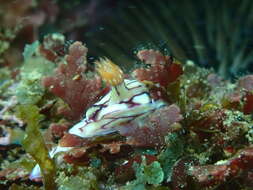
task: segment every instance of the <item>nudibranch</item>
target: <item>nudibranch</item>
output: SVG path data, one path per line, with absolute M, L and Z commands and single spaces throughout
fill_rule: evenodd
M 97 71 L 101 77 L 103 81 L 107 83 L 111 87 L 110 91 L 97 102 L 93 105 L 86 111 L 85 118 L 71 128 L 69 129 L 68 133 L 84 138 L 88 138 L 105 135 L 110 133 L 115 132 L 125 123 L 142 118 L 153 111 L 165 105 L 163 101 L 159 100 L 155 100 L 151 98 L 149 91 L 145 84 L 136 80 L 124 79 L 124 74 L 120 68 L 110 60 L 106 58 L 101 58 L 100 60 L 95 62 Z M 54 157 L 57 153 L 67 151 L 74 147 L 63 147 L 58 145 L 50 152 L 50 156 Z M 39 168 L 37 165 L 30 176 L 32 179 L 38 177 Z
M 69 131 L 70 134 L 76 135 L 85 138 L 103 135 L 116 131 L 120 124 L 139 118 L 144 116 L 151 111 L 160 107 L 165 104 L 161 101 L 154 101 L 150 96 L 148 90 L 144 84 L 136 80 L 132 80 L 124 79 L 123 73 L 121 69 L 116 65 L 112 63 L 109 59 L 99 59 L 101 60 L 96 62 L 98 72 L 104 81 L 110 85 L 111 89 L 109 93 L 104 96 L 101 100 L 97 102 L 87 110 L 85 118 L 80 122 L 72 127 Z

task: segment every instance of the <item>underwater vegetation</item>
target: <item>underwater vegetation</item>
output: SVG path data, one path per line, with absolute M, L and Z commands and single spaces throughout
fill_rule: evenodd
M 0 181 L 0 189 L 17 190 L 196 190 L 224 190 L 228 189 L 245 190 L 253 189 L 253 77 L 251 73 L 252 43 L 251 35 L 253 21 L 249 12 L 253 5 L 249 0 L 241 1 L 232 0 L 229 4 L 219 1 L 180 1 L 173 3 L 169 1 L 101 1 L 34 1 L 30 0 L 10 1 L 0 0 Z M 110 12 L 114 7 L 116 12 Z
M 149 189 L 221 189 L 235 187 L 239 189 L 252 188 L 253 150 L 252 116 L 253 108 L 253 76 L 249 75 L 239 78 L 237 82 L 232 83 L 219 77 L 214 71 L 198 67 L 193 62 L 181 63 L 175 59 L 156 50 L 148 49 L 139 51 L 136 56 L 144 64 L 138 66 L 130 73 L 123 73 L 119 66 L 107 59 L 100 59 L 94 64 L 87 61 L 88 48 L 82 43 L 77 41 L 70 45 L 65 55 L 58 55 L 54 50 L 54 45 L 64 43 L 64 37 L 59 34 L 53 34 L 45 37 L 44 41 L 27 45 L 23 54 L 24 61 L 18 73 L 13 77 L 6 66 L 1 77 L 2 98 L 1 119 L 1 169 L 0 174 L 1 188 L 18 189 Z M 33 99 L 29 98 L 32 94 L 37 98 Z M 48 70 L 53 72 L 44 72 Z

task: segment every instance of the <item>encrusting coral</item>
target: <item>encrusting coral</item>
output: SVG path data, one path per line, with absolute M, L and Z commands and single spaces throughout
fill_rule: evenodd
M 145 189 L 171 189 L 176 190 L 185 189 L 189 190 L 206 189 L 252 188 L 253 133 L 252 125 L 253 97 L 252 92 L 253 76 L 249 75 L 240 78 L 234 83 L 224 80 L 210 70 L 198 67 L 191 62 L 180 63 L 174 58 L 152 49 L 144 49 L 135 54 L 144 64 L 136 65 L 137 69 L 125 74 L 121 71 L 120 67 L 107 58 L 100 58 L 95 64 L 87 61 L 87 54 L 88 50 L 84 44 L 80 42 L 67 43 L 62 35 L 58 34 L 45 36 L 43 43 L 37 42 L 28 46 L 24 53 L 24 60 L 21 71 L 12 76 L 10 70 L 4 74 L 5 69 L 1 69 L 0 80 L 1 113 L 0 149 L 1 155 L 0 188 L 19 189 L 43 189 L 63 189 L 74 190 L 83 188 L 92 190 L 97 189 L 116 189 L 120 190 Z M 42 175 L 33 175 L 40 170 Z M 10 140 L 11 133 L 16 140 Z M 35 170 L 31 169 L 38 164 Z

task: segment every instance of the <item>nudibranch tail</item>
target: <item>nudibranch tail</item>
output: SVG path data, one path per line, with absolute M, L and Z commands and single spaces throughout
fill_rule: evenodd
M 112 62 L 112 61 L 107 58 L 100 58 L 100 60 L 95 62 L 96 66 L 96 69 L 99 74 L 105 82 L 112 86 L 115 86 L 121 84 L 123 81 L 123 73 L 119 66 L 118 66 Z
M 36 164 L 29 176 L 29 179 L 32 180 L 36 181 L 36 180 L 41 178 L 42 177 L 41 172 L 41 170 L 39 164 Z M 66 152 L 74 148 L 75 147 L 65 147 L 57 146 L 53 148 L 49 153 L 50 158 L 54 158 L 55 155 L 62 152 Z

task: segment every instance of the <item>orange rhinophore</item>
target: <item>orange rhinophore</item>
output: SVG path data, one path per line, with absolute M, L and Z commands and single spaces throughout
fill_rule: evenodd
M 100 60 L 95 62 L 95 63 L 97 67 L 96 69 L 97 71 L 100 75 L 104 81 L 112 86 L 114 86 L 118 85 L 122 83 L 124 78 L 123 77 L 124 74 L 123 73 L 119 66 L 118 66 L 112 62 L 112 61 L 107 58 L 100 58 Z

